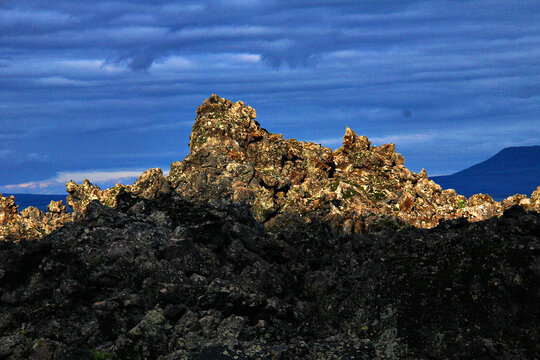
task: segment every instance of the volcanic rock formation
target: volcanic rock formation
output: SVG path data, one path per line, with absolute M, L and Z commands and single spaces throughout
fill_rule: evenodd
M 19 213 L 14 196 L 4 197 L 0 193 L 0 240 L 9 240 L 32 239 L 40 238 L 48 234 L 74 219 L 74 215 L 68 213 L 66 206 L 60 201 L 51 201 L 49 205 L 46 213 L 36 208 L 31 206 Z
M 294 139 L 285 140 L 282 135 L 270 134 L 255 121 L 256 111 L 240 102 L 234 103 L 213 95 L 199 107 L 190 140 L 190 154 L 181 162 L 173 163 L 167 179 L 174 190 L 182 196 L 193 201 L 202 201 L 223 197 L 245 202 L 250 206 L 256 219 L 270 226 L 282 215 L 297 214 L 308 219 L 315 217 L 321 218 L 346 232 L 363 232 L 372 225 L 382 222 L 386 224 L 393 222 L 427 228 L 435 226 L 442 220 L 463 217 L 477 221 L 501 214 L 505 207 L 486 195 L 474 195 L 470 201 L 451 190 L 442 190 L 440 186 L 429 180 L 425 170 L 417 174 L 405 168 L 403 156 L 396 152 L 394 144 L 373 147 L 366 137 L 356 134 L 347 127 L 341 148 L 334 151 L 314 143 L 300 142 Z
M 197 110 L 197 115 L 190 138 L 190 154 L 182 161 L 174 162 L 167 177 L 158 169 L 151 169 L 142 174 L 133 185 L 120 185 L 104 190 L 86 180 L 80 186 L 72 181 L 66 184 L 68 193 L 67 203 L 76 213 L 75 217 L 37 214 L 33 219 L 43 219 L 44 224 L 25 221 L 29 215 L 17 215 L 11 200 L 4 197 L 0 206 L 0 238 L 27 238 L 38 237 L 57 228 L 59 223 L 80 217 L 93 199 L 107 206 L 115 206 L 117 194 L 123 189 L 135 196 L 153 200 L 157 195 L 175 192 L 188 201 L 199 203 L 225 198 L 248 204 L 257 220 L 270 229 L 281 223 L 283 217 L 298 216 L 309 222 L 315 218 L 324 220 L 345 233 L 362 233 L 381 226 L 432 228 L 442 220 L 464 217 L 471 221 L 479 221 L 501 215 L 504 210 L 516 204 L 540 212 L 540 186 L 529 200 L 526 195 L 515 195 L 501 202 L 494 201 L 489 195 L 477 194 L 468 199 L 452 190 L 444 190 L 428 178 L 425 169 L 417 174 L 405 168 L 403 156 L 396 152 L 394 143 L 374 147 L 365 136 L 359 136 L 350 129 L 346 129 L 342 146 L 334 151 L 318 144 L 303 142 L 270 133 L 257 123 L 255 110 L 240 101 L 235 103 L 212 94 Z

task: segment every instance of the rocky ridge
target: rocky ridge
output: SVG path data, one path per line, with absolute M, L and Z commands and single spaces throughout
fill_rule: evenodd
M 345 233 L 362 233 L 379 226 L 432 228 L 441 221 L 463 217 L 471 221 L 479 221 L 501 215 L 503 211 L 516 204 L 532 210 L 540 211 L 540 186 L 529 199 L 526 195 L 514 195 L 501 202 L 494 201 L 488 194 L 476 194 L 468 199 L 452 190 L 445 190 L 429 179 L 424 169 L 418 174 L 406 169 L 402 155 L 396 152 L 394 144 L 373 146 L 368 139 L 347 128 L 342 146 L 334 151 L 318 144 L 303 142 L 270 133 L 258 124 L 255 110 L 240 101 L 235 103 L 212 94 L 197 110 L 197 115 L 190 138 L 190 153 L 184 160 L 172 163 L 169 175 L 165 177 L 160 169 L 151 169 L 142 174 L 133 185 L 120 185 L 104 190 L 86 181 L 79 185 L 74 182 L 67 183 L 67 203 L 76 213 L 75 217 L 39 214 L 35 219 L 43 219 L 44 224 L 35 224 L 36 231 L 30 231 L 25 216 L 14 213 L 13 205 L 5 206 L 11 201 L 4 199 L 0 204 L 0 238 L 13 238 L 34 237 L 55 230 L 62 221 L 70 221 L 84 213 L 88 203 L 95 199 L 108 206 L 116 205 L 116 196 L 122 188 L 136 196 L 152 199 L 158 195 L 173 192 L 190 201 L 200 203 L 225 198 L 248 204 L 256 219 L 270 229 L 284 216 L 296 214 L 308 222 L 315 218 L 322 219 Z M 49 225 L 53 218 L 55 226 Z
M 198 201 L 226 197 L 238 202 L 246 202 L 252 210 L 256 219 L 270 227 L 282 214 L 299 214 L 308 219 L 315 217 L 324 219 L 342 231 L 360 233 L 367 230 L 372 224 L 394 222 L 425 228 L 435 227 L 441 220 L 465 217 L 471 221 L 478 221 L 502 214 L 503 210 L 517 204 L 533 209 L 540 209 L 540 203 L 534 202 L 521 195 L 511 197 L 500 203 L 483 194 L 477 194 L 468 199 L 452 190 L 444 190 L 428 178 L 424 169 L 418 174 L 406 169 L 402 155 L 396 152 L 394 144 L 387 144 L 379 147 L 373 146 L 365 136 L 359 136 L 350 129 L 346 129 L 342 146 L 334 151 L 318 144 L 302 142 L 271 133 L 260 127 L 254 109 L 239 102 L 233 103 L 214 94 L 199 107 L 190 140 L 190 154 L 181 162 L 173 163 L 167 179 L 174 191 L 191 200 Z M 537 199 L 540 187 L 532 198 Z
M 36 208 L 31 206 L 19 212 L 15 200 L 14 196 L 4 197 L 0 194 L 0 240 L 38 239 L 44 236 L 59 228 L 65 224 L 74 220 L 76 215 L 68 213 L 66 206 L 60 201 L 51 201 L 49 205 L 46 213 Z

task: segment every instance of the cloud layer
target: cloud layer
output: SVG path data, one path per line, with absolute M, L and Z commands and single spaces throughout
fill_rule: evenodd
M 312 2 L 290 1 L 129 1 L 125 0 L 84 2 L 57 0 L 53 2 L 8 0 L 0 2 L 0 159 L 4 165 L 0 177 L 0 190 L 4 185 L 43 182 L 61 172 L 86 171 L 90 169 L 127 169 L 131 171 L 164 165 L 184 158 L 196 106 L 213 93 L 255 106 L 262 126 L 300 140 L 317 141 L 337 147 L 346 125 L 372 139 L 374 143 L 395 142 L 413 171 L 425 167 L 429 173 L 451 173 L 489 157 L 505 146 L 540 144 L 540 3 L 533 1 L 489 0 L 453 1 L 379 1 L 375 3 L 354 1 Z

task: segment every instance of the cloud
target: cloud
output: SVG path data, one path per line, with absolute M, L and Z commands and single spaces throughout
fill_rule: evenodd
M 343 142 L 343 138 L 339 138 L 335 137 L 337 138 L 327 138 L 312 140 L 310 141 L 318 144 L 320 144 L 324 146 L 331 146 L 338 145 L 338 147 L 341 146 L 342 142 Z
M 152 65 L 155 60 L 157 54 L 151 49 L 141 49 L 132 57 L 129 66 L 133 71 L 142 70 L 146 70 Z
M 100 183 L 101 182 L 108 182 L 115 181 L 137 177 L 145 170 L 122 170 L 118 171 L 110 170 L 90 170 L 92 171 L 68 172 L 59 172 L 54 180 L 54 181 L 59 182 L 66 182 L 70 181 L 81 182 L 88 178 L 92 182 Z
M 49 26 L 61 26 L 69 23 L 71 19 L 70 15 L 51 10 L 40 10 L 8 9 L 0 10 L 0 29 L 4 28 L 25 27 L 32 27 L 30 28 Z
M 378 136 L 369 138 L 372 144 L 380 146 L 380 145 L 392 143 L 396 144 L 400 146 L 407 146 L 413 144 L 419 144 L 432 141 L 437 137 L 432 134 L 422 133 L 416 134 L 398 134 L 394 135 Z M 341 146 L 344 138 L 327 138 L 312 140 L 312 142 L 326 146 Z
M 52 76 L 50 77 L 42 78 L 38 79 L 38 82 L 45 85 L 50 86 L 83 86 L 87 84 L 86 82 L 82 81 L 68 79 L 63 77 Z
M 33 192 L 37 191 L 39 192 L 46 191 L 52 186 L 58 184 L 52 181 L 39 181 L 35 182 L 31 182 L 16 184 L 12 184 L 8 185 L 0 186 L 0 191 L 7 192 L 12 192 L 12 193 L 32 191 Z
M 107 169 L 103 170 L 73 171 L 64 171 L 58 172 L 54 178 L 42 180 L 0 186 L 0 191 L 14 193 L 19 192 L 30 193 L 34 192 L 53 193 L 58 193 L 65 192 L 65 183 L 72 181 L 80 183 L 87 179 L 94 184 L 105 187 L 109 187 L 116 183 L 130 184 L 145 171 L 143 170 L 124 170 Z
M 126 70 L 120 66 L 113 64 L 101 59 L 68 59 L 66 60 L 56 60 L 52 62 L 51 67 L 59 69 L 67 69 L 78 72 L 83 71 L 98 72 L 117 73 Z
M 436 137 L 432 134 L 422 133 L 416 134 L 400 134 L 383 136 L 375 137 L 370 138 L 370 141 L 374 144 L 382 145 L 383 144 L 393 143 L 402 146 L 407 146 L 413 144 L 419 144 L 431 141 Z
M 12 155 L 12 151 L 3 149 L 4 150 L 0 150 L 0 159 L 6 159 L 10 156 Z M 2 139 L 3 134 L 0 134 L 0 139 Z
M 41 153 L 35 152 L 30 152 L 26 154 L 24 154 L 25 159 L 29 161 L 36 162 L 48 162 L 49 160 L 49 155 L 45 153 L 39 152 Z
M 353 0 L 321 1 L 275 1 L 156 1 L 98 0 L 91 2 L 60 0 L 54 2 L 3 0 L 0 9 L 0 156 L 5 170 L 0 175 L 0 184 L 27 183 L 41 179 L 55 179 L 55 174 L 68 169 L 143 169 L 183 157 L 197 106 L 212 93 L 255 106 L 262 126 L 298 139 L 318 139 L 325 145 L 339 146 L 345 125 L 377 142 L 394 142 L 407 158 L 408 165 L 428 168 L 436 172 L 455 170 L 505 144 L 527 144 L 540 137 L 537 124 L 540 105 L 540 6 L 532 1 L 474 0 L 465 2 L 379 1 L 376 5 Z M 37 162 L 24 156 L 28 153 L 47 154 L 47 161 Z M 151 153 L 174 154 L 166 157 L 138 155 Z M 514 124 L 515 129 L 504 134 L 508 124 Z

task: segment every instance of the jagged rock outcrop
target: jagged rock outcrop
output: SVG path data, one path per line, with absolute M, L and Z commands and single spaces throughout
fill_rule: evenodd
M 531 208 L 539 212 L 540 212 L 540 185 L 532 194 L 530 200 L 530 204 Z
M 6 197 L 0 195 L 0 225 L 2 230 L 8 225 L 13 222 L 17 217 L 18 211 L 18 207 L 15 203 L 15 199 L 14 196 Z
M 297 214 L 308 219 L 314 217 L 323 218 L 345 232 L 362 232 L 374 224 L 395 222 L 397 226 L 404 224 L 427 228 L 435 226 L 442 220 L 465 217 L 472 221 L 479 221 L 501 214 L 503 210 L 517 203 L 530 209 L 530 204 L 521 198 L 517 201 L 509 200 L 503 204 L 494 201 L 487 195 L 474 195 L 469 201 L 452 190 L 443 190 L 427 177 L 425 170 L 417 174 L 404 167 L 404 158 L 396 152 L 394 144 L 373 147 L 366 137 L 357 135 L 347 127 L 342 146 L 334 151 L 317 144 L 302 142 L 269 133 L 255 121 L 256 111 L 240 102 L 235 103 L 213 95 L 199 107 L 190 140 L 190 154 L 181 162 L 173 163 L 167 179 L 178 194 L 193 201 L 203 201 L 225 197 L 245 202 L 250 206 L 256 218 L 271 228 L 279 216 L 290 214 Z
M 14 196 L 4 197 L 0 193 L 0 240 L 38 239 L 44 236 L 64 225 L 65 223 L 73 221 L 74 216 L 68 213 L 66 206 L 60 201 L 52 201 L 48 206 L 48 210 L 46 213 L 34 207 L 28 207 L 19 213 Z
M 152 199 L 161 194 L 165 194 L 171 191 L 169 183 L 165 178 L 161 169 L 157 168 L 146 170 L 132 185 L 126 185 L 116 184 L 114 187 L 104 190 L 86 180 L 80 185 L 76 184 L 73 180 L 66 184 L 68 195 L 66 202 L 76 213 L 84 214 L 88 204 L 94 200 L 98 200 L 102 204 L 111 207 L 116 206 L 116 198 L 118 194 L 122 189 L 130 193 L 135 196 L 147 199 Z
M 203 204 L 188 203 L 173 193 L 159 195 L 153 200 L 133 197 L 121 188 L 114 209 L 94 201 L 87 204 L 85 217 L 63 227 L 39 241 L 0 242 L 0 359 L 156 359 L 160 360 L 245 359 L 533 359 L 540 353 L 540 214 L 515 206 L 505 212 L 502 217 L 474 223 L 461 220 L 445 222 L 433 229 L 382 230 L 361 235 L 335 232 L 332 225 L 315 219 L 309 224 L 298 218 L 277 217 L 281 224 L 270 234 L 255 220 L 246 206 L 222 200 Z
M 165 194 L 171 191 L 169 183 L 165 178 L 161 169 L 150 169 L 145 172 L 131 185 L 124 185 L 118 184 L 109 189 L 103 190 L 86 180 L 80 185 L 71 180 L 66 185 L 68 195 L 65 202 L 72 208 L 74 213 L 70 214 L 62 201 L 51 201 L 46 213 L 34 207 L 28 207 L 19 213 L 14 197 L 0 197 L 0 240 L 36 239 L 48 234 L 65 224 L 81 218 L 84 214 L 89 203 L 97 199 L 101 204 L 111 207 L 116 206 L 116 197 L 122 189 L 135 196 L 147 199 L 152 199 L 161 194 Z
M 72 181 L 66 184 L 68 193 L 67 203 L 74 210 L 76 218 L 84 214 L 87 205 L 93 200 L 112 207 L 116 205 L 116 196 L 122 189 L 136 196 L 148 199 L 173 191 L 189 201 L 202 203 L 223 198 L 245 203 L 250 207 L 256 219 L 271 229 L 281 222 L 281 217 L 299 216 L 308 222 L 315 218 L 330 222 L 335 228 L 348 233 L 362 233 L 381 226 L 431 228 L 443 220 L 465 217 L 470 221 L 479 221 L 501 215 L 504 210 L 516 205 L 540 212 L 539 190 L 529 200 L 526 195 L 514 195 L 501 202 L 494 201 L 489 195 L 477 194 L 468 199 L 452 190 L 445 190 L 429 179 L 425 170 L 417 174 L 405 168 L 403 156 L 396 152 L 394 143 L 374 147 L 365 136 L 359 136 L 347 127 L 342 146 L 334 151 L 321 145 L 283 138 L 281 134 L 271 134 L 257 123 L 255 110 L 240 101 L 235 103 L 212 94 L 197 110 L 197 115 L 190 138 L 190 153 L 184 160 L 172 163 L 169 175 L 165 177 L 160 169 L 151 169 L 142 174 L 133 185 L 117 185 L 105 191 L 85 180 L 80 186 Z M 21 224 L 19 220 L 13 220 L 13 205 L 4 205 L 4 219 L 3 232 L 11 232 Z M 16 232 L 30 235 L 29 231 Z M 41 226 L 49 230 L 54 227 Z
M 104 190 L 87 180 L 79 185 L 73 181 L 68 182 L 66 186 L 68 194 L 66 202 L 73 210 L 73 214 L 69 214 L 66 207 L 62 201 L 52 201 L 48 206 L 48 212 L 44 213 L 35 207 L 30 207 L 19 213 L 14 197 L 0 197 L 0 240 L 36 239 L 45 236 L 65 224 L 82 218 L 89 203 L 95 200 L 106 206 L 115 207 L 117 195 L 123 190 L 137 197 L 148 199 L 153 199 L 157 196 L 171 192 L 170 184 L 165 178 L 161 169 L 156 168 L 145 171 L 132 185 L 125 185 L 117 184 L 112 188 Z

